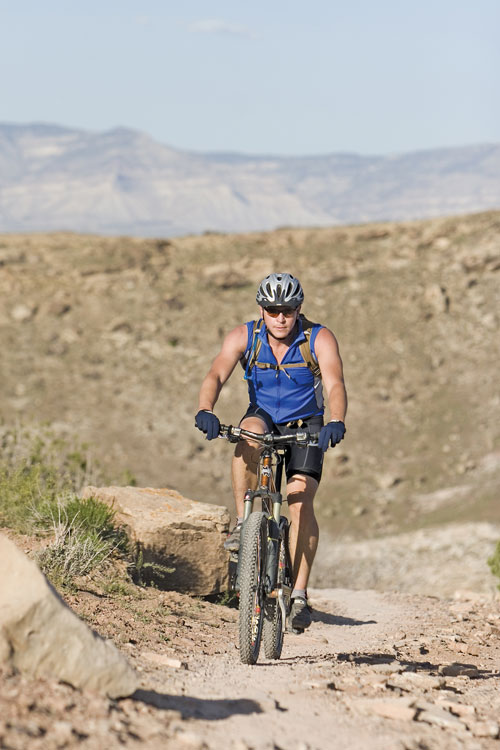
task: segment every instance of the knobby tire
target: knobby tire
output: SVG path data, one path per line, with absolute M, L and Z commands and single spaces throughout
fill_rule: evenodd
M 280 658 L 282 650 L 284 637 L 282 622 L 282 613 L 281 608 L 277 599 L 270 600 L 265 603 L 264 610 L 264 618 L 262 639 L 263 639 L 265 655 L 268 659 L 276 660 Z
M 240 562 L 239 633 L 240 659 L 242 663 L 252 665 L 256 663 L 259 655 L 262 633 L 264 609 L 264 592 L 263 588 L 266 562 L 267 538 L 267 521 L 265 513 L 253 512 L 244 524 L 240 550 Z

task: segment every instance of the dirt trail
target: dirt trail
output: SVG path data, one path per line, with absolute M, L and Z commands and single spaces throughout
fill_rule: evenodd
M 500 600 L 489 597 L 448 600 L 417 596 L 337 589 L 313 590 L 314 621 L 309 631 L 300 636 L 287 635 L 282 660 L 272 663 L 263 657 L 255 668 L 240 664 L 236 645 L 238 611 L 176 594 L 149 591 L 140 599 L 110 601 L 82 593 L 72 601 L 73 606 L 103 634 L 115 637 L 141 675 L 141 688 L 133 698 L 115 702 L 78 693 L 67 686 L 26 682 L 7 674 L 0 703 L 0 744 L 2 748 L 74 747 L 89 748 L 180 748 L 248 750 L 307 750 L 372 748 L 416 750 L 420 748 L 498 748 L 500 708 Z
M 462 712 L 472 722 L 493 722 L 482 726 L 471 723 L 472 732 L 498 734 L 495 718 L 500 707 L 498 661 L 489 653 L 492 649 L 477 631 L 489 628 L 472 601 L 450 605 L 433 599 L 344 590 L 316 590 L 311 598 L 315 608 L 314 622 L 309 632 L 301 636 L 287 636 L 283 658 L 278 664 L 263 660 L 257 667 L 241 666 L 233 642 L 228 642 L 223 653 L 214 659 L 193 654 L 189 661 L 189 670 L 178 674 L 174 684 L 185 693 L 207 702 L 192 707 L 197 718 L 192 729 L 208 747 L 263 748 L 348 748 L 487 747 L 494 740 L 476 739 L 456 714 Z M 469 663 L 469 676 L 443 676 L 439 670 L 454 662 Z M 478 656 L 460 654 L 456 648 L 464 639 L 464 647 Z M 489 619 L 498 624 L 496 611 L 488 614 Z M 236 635 L 234 624 L 227 633 L 233 640 Z M 462 704 L 453 713 L 448 709 L 456 703 Z M 174 702 L 182 711 L 182 699 Z

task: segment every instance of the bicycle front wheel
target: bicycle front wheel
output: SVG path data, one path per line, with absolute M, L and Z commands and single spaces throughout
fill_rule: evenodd
M 239 636 L 240 658 L 243 663 L 252 665 L 256 663 L 259 655 L 262 634 L 264 594 L 264 579 L 266 566 L 267 520 L 265 513 L 255 512 L 249 516 L 244 525 L 240 550 L 240 570 L 239 574 L 240 590 L 239 615 Z

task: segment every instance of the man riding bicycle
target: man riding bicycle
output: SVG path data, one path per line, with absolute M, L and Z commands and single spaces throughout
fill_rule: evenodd
M 291 524 L 289 541 L 295 582 L 292 594 L 291 625 L 301 632 L 311 624 L 311 610 L 307 602 L 307 585 L 318 544 L 319 530 L 313 507 L 313 502 L 321 477 L 324 452 L 344 438 L 347 399 L 338 344 L 334 334 L 324 326 L 307 321 L 300 313 L 304 295 L 300 281 L 287 273 L 272 273 L 259 284 L 256 300 L 260 307 L 260 320 L 238 326 L 227 335 L 222 346 L 201 386 L 195 424 L 210 441 L 219 435 L 220 423 L 213 410 L 223 386 L 239 361 L 243 365 L 248 383 L 250 404 L 239 426 L 255 433 L 273 432 L 279 434 L 305 428 L 313 433 L 320 432 L 318 446 L 293 446 L 287 449 L 286 462 L 287 496 Z M 258 459 L 262 448 L 250 441 L 240 441 L 236 447 L 232 467 L 232 479 L 237 517 L 236 524 L 225 544 L 226 549 L 238 550 L 245 491 L 256 488 Z M 326 396 L 331 418 L 327 424 L 323 424 L 324 407 L 323 390 Z

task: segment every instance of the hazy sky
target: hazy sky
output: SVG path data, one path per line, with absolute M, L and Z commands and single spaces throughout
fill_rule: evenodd
M 308 154 L 345 151 L 381 154 L 436 147 L 500 141 L 500 0 L 277 0 L 228 1 L 168 0 L 0 0 L 0 122 L 42 121 L 102 131 L 119 125 L 146 131 L 158 141 L 178 148 L 255 153 Z

